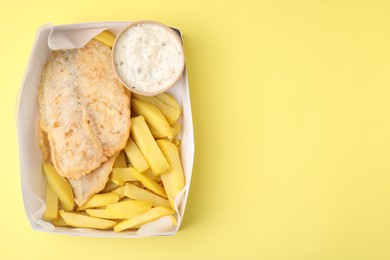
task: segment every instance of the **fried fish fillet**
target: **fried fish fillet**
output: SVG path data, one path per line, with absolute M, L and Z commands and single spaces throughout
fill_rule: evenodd
M 106 156 L 111 157 L 126 146 L 130 127 L 130 115 L 129 98 L 125 89 L 119 82 L 113 70 L 111 59 L 111 49 L 99 41 L 93 40 L 87 45 L 81 49 L 75 57 L 76 71 L 79 71 L 78 80 L 81 87 L 78 90 L 83 99 L 86 110 L 91 119 L 94 132 L 98 139 Z
M 93 131 L 91 120 L 85 108 L 80 100 L 80 96 L 77 91 L 79 87 L 73 64 L 73 60 L 75 55 L 75 51 L 71 50 L 61 51 L 53 52 L 44 70 L 42 83 L 39 90 L 40 120 L 40 128 L 47 133 L 51 152 L 51 158 L 58 173 L 65 177 L 74 178 L 78 178 L 90 172 L 101 165 L 107 158 Z
M 111 49 L 99 41 L 91 40 L 86 46 L 80 49 L 64 50 L 55 51 L 51 54 L 42 74 L 39 90 L 39 96 L 40 118 L 39 127 L 46 133 L 50 148 L 51 159 L 58 173 L 69 179 L 77 179 L 93 171 L 118 152 L 125 147 L 130 132 L 130 99 L 125 89 L 116 78 L 111 63 Z
M 114 164 L 117 155 L 115 155 L 101 165 L 101 166 L 90 173 L 81 177 L 81 178 L 73 180 L 69 178 L 69 182 L 73 189 L 75 203 L 79 206 L 83 205 L 85 202 L 95 194 L 103 190 L 108 180 Z

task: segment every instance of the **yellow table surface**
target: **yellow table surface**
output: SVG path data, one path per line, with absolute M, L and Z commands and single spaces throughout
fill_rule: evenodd
M 0 198 L 0 259 L 282 259 L 390 259 L 390 20 L 390 1 L 337 1 L 333 0 L 303 1 L 128 1 L 121 0 L 97 1 L 70 0 L 66 1 L 21 1 L 3 1 L 1 5 L 0 75 L 0 134 L 1 181 Z M 23 209 L 20 180 L 14 103 L 30 53 L 37 28 L 46 23 L 62 24 L 95 21 L 152 19 L 181 29 L 185 36 L 185 50 L 193 111 L 196 153 L 190 195 L 182 228 L 176 236 L 138 239 L 98 239 L 57 235 L 32 231 Z

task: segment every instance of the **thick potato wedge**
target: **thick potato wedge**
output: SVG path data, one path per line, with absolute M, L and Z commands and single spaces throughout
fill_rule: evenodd
M 118 202 L 119 198 L 118 194 L 111 192 L 110 193 L 96 194 L 93 196 L 86 202 L 82 205 L 78 207 L 77 206 L 77 211 L 79 211 L 84 210 L 88 208 L 92 208 L 104 206 L 114 203 Z
M 136 178 L 148 189 L 161 196 L 165 198 L 167 198 L 167 195 L 163 187 L 161 186 L 156 182 L 152 179 L 140 173 L 134 169 L 135 168 L 130 167 L 130 171 L 132 175 Z
M 49 186 L 50 185 L 46 185 L 46 209 L 44 215 L 44 219 L 49 220 L 54 220 L 58 218 L 58 198 L 54 193 Z
M 144 118 L 142 116 L 138 116 L 131 119 L 131 134 L 137 146 L 138 146 L 152 170 L 155 175 L 159 175 L 167 172 L 170 168 L 170 166 L 159 148 L 156 143 L 146 123 Z
M 152 206 L 164 206 L 168 208 L 170 207 L 170 204 L 168 200 L 161 197 L 147 190 L 138 187 L 130 183 L 126 183 L 125 186 L 124 194 L 125 196 L 135 200 L 148 201 L 153 202 Z
M 172 143 L 163 139 L 161 139 L 156 141 L 164 155 L 167 159 L 171 165 L 171 169 L 165 174 L 161 175 L 162 181 L 169 199 L 172 208 L 174 208 L 174 201 L 178 193 L 184 188 L 185 184 L 185 179 L 182 167 L 180 158 L 177 147 Z
M 57 196 L 61 203 L 64 210 L 68 211 L 72 211 L 74 207 L 74 203 L 73 192 L 72 188 L 67 180 L 63 177 L 58 174 L 55 169 L 51 164 L 47 163 L 43 163 L 42 168 L 48 185 L 56 196 Z
M 125 182 L 130 181 L 137 181 L 137 180 L 130 172 L 130 168 L 113 168 L 110 178 L 111 181 L 118 185 L 123 185 Z
M 127 167 L 126 156 L 124 151 L 123 150 L 121 151 L 120 152 L 115 160 L 114 167 L 118 168 L 122 168 Z
M 116 225 L 114 227 L 114 231 L 117 232 L 136 227 L 144 224 L 150 222 L 154 221 L 161 218 L 161 217 L 168 216 L 174 214 L 173 210 L 162 206 L 158 206 L 158 207 L 153 208 L 137 216 L 124 220 L 120 222 Z
M 178 103 L 174 97 L 173 97 L 169 94 L 165 92 L 154 96 L 165 104 L 170 106 L 179 111 L 181 111 L 180 105 Z
M 93 38 L 107 45 L 112 48 L 113 45 L 116 37 L 111 33 L 108 31 L 104 31 L 94 37 Z
M 135 168 L 138 172 L 143 172 L 149 169 L 150 167 L 142 153 L 131 137 L 130 136 L 128 142 L 124 150 L 130 162 L 131 166 Z
M 132 97 L 152 104 L 158 108 L 159 108 L 169 123 L 170 125 L 174 125 L 177 121 L 181 113 L 181 111 L 174 108 L 166 104 L 157 98 L 152 96 L 144 96 L 133 93 Z
M 168 122 L 164 116 L 159 109 L 155 106 L 147 102 L 140 100 L 136 99 L 132 99 L 131 102 L 131 108 L 135 113 L 144 117 L 146 121 L 149 126 L 154 128 L 157 132 L 161 134 L 162 138 L 172 138 L 172 131 L 170 126 Z
M 116 203 L 108 205 L 107 206 L 105 210 L 108 215 L 113 217 L 117 219 L 125 219 L 133 217 L 143 213 L 152 208 L 152 202 L 147 201 L 131 200 L 125 200 L 127 201 L 123 201 Z
M 81 214 L 74 213 L 70 212 L 66 212 L 60 209 L 59 213 L 63 219 L 65 223 L 69 226 L 81 228 L 89 228 L 100 229 L 104 230 L 112 228 L 116 223 L 115 221 L 98 218 L 93 217 Z

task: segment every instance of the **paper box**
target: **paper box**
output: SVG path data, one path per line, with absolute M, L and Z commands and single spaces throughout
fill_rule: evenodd
M 17 102 L 17 123 L 19 147 L 20 171 L 24 205 L 29 222 L 34 230 L 79 236 L 104 237 L 121 237 L 125 238 L 175 234 L 178 230 L 182 221 L 188 195 L 193 163 L 194 149 L 193 128 L 187 75 L 185 70 L 180 80 L 168 92 L 176 97 L 182 107 L 183 113 L 182 119 L 183 125 L 181 135 L 181 157 L 186 180 L 186 187 L 177 197 L 175 203 L 176 216 L 178 221 L 177 227 L 172 225 L 170 217 L 165 217 L 143 226 L 137 231 L 130 231 L 118 233 L 111 231 L 101 231 L 88 229 L 56 227 L 42 219 L 45 208 L 45 192 L 46 182 L 41 170 L 42 158 L 41 153 L 38 147 L 38 134 L 37 130 L 38 118 L 38 87 L 42 70 L 52 50 L 63 49 L 80 48 L 96 35 L 105 30 L 110 30 L 115 35 L 132 22 L 102 22 L 100 23 L 88 23 L 58 26 L 46 25 L 40 28 L 37 33 L 30 60 L 25 73 Z M 180 35 L 180 31 L 175 29 Z

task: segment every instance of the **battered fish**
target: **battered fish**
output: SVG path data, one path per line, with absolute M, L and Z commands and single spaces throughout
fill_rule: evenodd
M 125 147 L 130 132 L 130 98 L 125 89 L 116 78 L 111 63 L 111 48 L 96 40 L 91 40 L 85 47 L 78 49 L 53 51 L 42 74 L 39 92 L 40 121 L 39 126 L 42 131 L 46 133 L 50 148 L 51 159 L 58 173 L 69 179 L 78 179 L 96 169 L 111 157 Z

